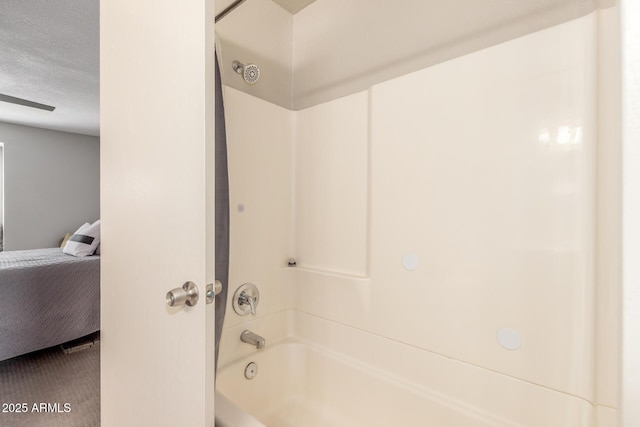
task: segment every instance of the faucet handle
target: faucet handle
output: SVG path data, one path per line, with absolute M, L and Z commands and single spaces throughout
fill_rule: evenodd
M 246 293 L 246 291 L 244 291 L 239 295 L 238 300 L 238 304 L 241 305 L 248 305 L 250 308 L 250 313 L 253 315 L 257 314 L 256 313 L 256 309 L 257 297 L 251 296 Z
M 256 309 L 257 297 L 255 297 L 247 296 L 248 303 L 250 307 L 250 310 L 251 314 L 255 316 L 256 312 Z
M 252 315 L 256 315 L 256 311 L 259 300 L 259 292 L 257 287 L 250 283 L 245 283 L 236 290 L 232 301 L 235 312 L 240 315 L 245 316 L 250 314 Z

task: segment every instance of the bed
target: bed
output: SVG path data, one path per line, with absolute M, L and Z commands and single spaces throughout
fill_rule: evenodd
M 0 360 L 6 359 L 73 340 L 98 331 L 100 318 L 100 256 L 77 257 L 64 254 L 60 248 L 41 249 L 0 252 Z

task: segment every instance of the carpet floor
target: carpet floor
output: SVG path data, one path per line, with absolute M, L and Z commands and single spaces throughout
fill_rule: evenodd
M 100 347 L 98 343 L 92 347 L 67 354 L 59 347 L 54 347 L 0 362 L 0 426 L 7 427 L 92 427 L 100 425 Z

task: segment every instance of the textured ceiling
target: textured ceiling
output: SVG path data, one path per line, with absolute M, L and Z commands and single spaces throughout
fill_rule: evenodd
M 99 134 L 99 0 L 2 0 L 0 11 L 0 93 L 54 106 L 53 113 L 23 106 L 0 102 L 0 121 L 92 135 Z

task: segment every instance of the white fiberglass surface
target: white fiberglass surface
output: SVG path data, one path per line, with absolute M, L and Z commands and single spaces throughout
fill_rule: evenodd
M 594 406 L 614 414 L 617 400 L 616 353 L 616 331 L 616 245 L 615 146 L 613 95 L 607 95 L 615 71 L 594 67 L 610 43 L 598 39 L 609 18 L 600 12 L 372 86 L 365 91 L 292 112 L 228 87 L 231 190 L 233 211 L 230 280 L 237 286 L 248 281 L 260 287 L 261 300 L 256 317 L 226 316 L 222 377 L 235 362 L 256 351 L 237 340 L 244 328 L 266 337 L 267 349 L 254 353 L 261 370 L 254 381 L 243 380 L 243 366 L 236 366 L 239 384 L 226 383 L 224 392 L 254 413 L 286 426 L 286 414 L 340 414 L 362 425 L 362 416 L 374 410 L 383 415 L 417 410 L 416 417 L 456 413 L 427 408 L 425 394 L 439 394 L 511 421 L 494 425 L 585 427 L 593 424 Z M 315 344 L 305 350 L 273 348 L 283 335 L 299 337 Z M 415 385 L 410 393 L 390 379 L 394 374 Z M 349 354 L 346 359 L 315 356 L 335 352 Z M 363 364 L 347 369 L 345 360 L 359 360 Z M 362 367 L 368 365 L 381 367 L 379 376 Z M 250 127 L 241 119 L 248 111 L 253 119 Z M 267 324 L 277 325 L 281 335 L 274 336 Z M 291 256 L 297 260 L 296 268 L 285 267 Z M 394 394 L 414 396 L 398 402 Z M 461 425 L 447 419 L 438 426 Z M 266 371 L 272 380 L 260 385 Z M 339 396 L 349 403 L 343 411 Z M 393 399 L 395 411 L 386 407 Z
M 360 363 L 321 347 L 292 340 L 286 340 L 269 348 L 222 367 L 218 372 L 217 389 L 225 396 L 269 427 L 366 427 L 397 425 L 418 425 L 426 416 L 438 425 L 463 425 L 473 427 L 508 425 L 486 414 L 479 413 L 411 383 L 402 380 L 390 374 Z M 250 381 L 244 377 L 244 369 L 251 362 L 258 364 L 258 375 Z

